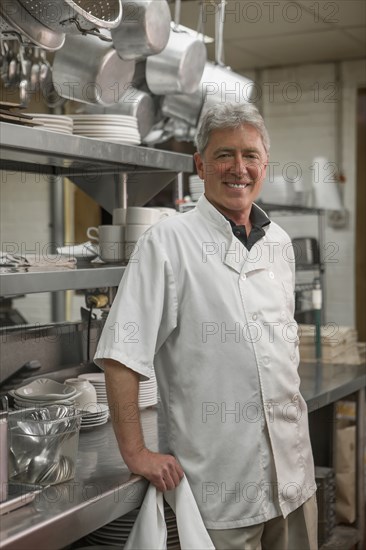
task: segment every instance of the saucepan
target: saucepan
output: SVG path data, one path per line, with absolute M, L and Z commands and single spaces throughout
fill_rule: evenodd
M 135 0 L 132 2 L 125 2 L 123 5 L 123 12 L 122 19 L 118 26 L 111 31 L 112 40 L 117 52 L 122 59 L 136 59 L 160 53 L 167 45 L 170 33 L 170 27 L 171 19 L 169 6 L 166 0 Z
M 155 113 L 156 109 L 153 97 L 148 93 L 142 90 L 138 90 L 132 86 L 128 88 L 115 107 L 109 108 L 107 112 L 111 114 L 121 114 L 137 117 L 138 130 L 142 139 L 149 133 L 155 122 Z
M 100 28 L 111 29 L 117 26 L 121 20 L 122 16 L 122 7 L 121 0 L 79 0 L 75 1 L 71 0 L 20 0 L 25 9 L 36 19 L 48 28 L 58 32 L 75 33 L 95 32 Z
M 116 105 L 130 85 L 134 74 L 135 64 L 133 60 L 126 61 L 121 59 L 114 48 L 109 44 L 100 40 L 94 36 L 70 35 L 66 36 L 64 48 L 56 52 L 53 65 L 53 82 L 58 94 L 65 98 L 85 103 L 107 105 Z
M 216 23 L 215 32 L 216 36 L 215 45 L 215 63 L 209 62 L 206 63 L 198 88 L 193 94 L 185 95 L 174 94 L 166 96 L 162 103 L 162 112 L 166 116 L 183 120 L 192 126 L 196 127 L 199 123 L 199 121 L 206 109 L 216 103 L 234 102 L 239 103 L 248 103 L 253 95 L 254 87 L 254 83 L 249 79 L 232 71 L 223 61 L 223 31 L 225 2 L 222 1 L 216 13 Z
M 183 29 L 179 25 L 179 20 L 180 0 L 176 0 L 176 8 L 175 23 L 170 33 L 169 40 L 164 50 L 159 54 L 148 57 L 146 63 L 146 81 L 149 88 L 154 94 L 161 95 L 176 93 L 190 94 L 197 90 L 204 68 L 206 62 L 207 56 L 206 48 L 204 42 Z

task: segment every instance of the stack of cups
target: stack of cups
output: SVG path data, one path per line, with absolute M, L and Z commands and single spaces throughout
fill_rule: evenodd
M 126 213 L 125 242 L 125 259 L 130 261 L 133 257 L 136 244 L 138 240 L 149 227 L 166 217 L 177 214 L 176 209 L 161 207 L 128 207 Z
M 97 227 L 89 227 L 87 231 L 87 235 L 90 240 L 99 243 L 100 257 L 105 263 L 118 263 L 125 260 L 129 261 L 133 256 L 136 244 L 138 240 L 148 228 L 163 218 L 177 214 L 176 210 L 172 208 L 158 207 L 130 207 L 126 208 L 117 208 L 113 210 L 112 225 L 101 225 Z

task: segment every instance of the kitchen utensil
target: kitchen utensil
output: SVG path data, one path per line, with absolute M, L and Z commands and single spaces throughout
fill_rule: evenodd
M 152 225 L 158 221 L 162 218 L 168 215 L 159 209 L 146 207 L 128 207 L 126 215 L 126 224 L 148 225 Z
M 171 19 L 169 7 L 166 0 L 134 0 L 134 3 L 125 2 L 123 6 L 123 12 L 122 19 L 118 26 L 111 31 L 114 46 L 120 57 L 126 60 L 136 59 L 160 53 L 167 45 L 170 33 L 170 25 Z
M 163 95 L 173 93 L 181 93 L 190 94 L 197 90 L 204 68 L 207 56 L 205 44 L 199 39 L 186 32 L 179 27 L 180 0 L 176 0 L 175 23 L 171 31 L 167 45 L 161 53 L 148 57 L 146 63 L 146 81 L 149 88 L 152 92 L 158 95 Z
M 44 484 L 54 484 L 71 478 L 74 476 L 79 433 L 81 422 L 81 414 L 75 408 L 52 405 L 46 408 L 12 412 L 9 416 L 10 449 L 9 454 L 12 467 L 12 477 L 16 477 L 17 481 Z M 27 457 L 24 461 L 24 451 Z M 15 458 L 16 465 L 12 464 Z
M 89 227 L 87 231 L 87 235 L 90 240 L 99 242 L 100 252 L 100 258 L 107 263 L 114 263 L 123 261 L 124 257 L 124 240 L 125 228 L 121 225 L 101 225 L 97 227 Z
M 126 91 L 115 106 L 108 110 L 108 113 L 112 113 L 133 116 L 137 119 L 138 129 L 142 139 L 148 134 L 155 122 L 155 105 L 152 96 L 146 92 L 135 88 L 131 86 Z
M 109 0 L 106 2 L 103 0 L 78 0 L 75 2 L 71 0 L 20 0 L 25 9 L 38 21 L 48 28 L 58 32 L 72 33 L 96 31 L 100 28 L 111 29 L 115 27 L 120 23 L 122 16 L 122 7 L 121 0 Z
M 80 410 L 87 408 L 91 404 L 96 404 L 97 400 L 96 390 L 92 384 L 86 380 L 84 380 L 77 378 L 72 378 L 65 380 L 65 383 L 75 388 L 79 393 L 79 395 L 75 401 L 75 407 Z
M 58 94 L 65 98 L 92 104 L 112 105 L 118 102 L 131 82 L 134 73 L 135 61 L 123 61 L 118 55 L 115 49 L 94 36 L 68 35 L 65 41 L 64 47 L 55 54 L 53 66 L 53 83 Z
M 229 67 L 225 65 L 223 58 L 223 28 L 225 20 L 225 1 L 217 6 L 215 25 L 215 63 L 207 62 L 205 65 L 201 80 L 196 91 L 191 94 L 169 94 L 163 99 L 162 106 L 162 111 L 165 116 L 183 120 L 190 125 L 194 127 L 198 126 L 202 116 L 206 109 L 217 103 L 233 102 L 234 103 L 248 103 L 252 96 L 254 89 L 254 83 L 249 79 L 232 71 Z
M 32 43 L 47 50 L 54 51 L 62 47 L 66 36 L 61 28 L 56 32 L 43 24 L 29 13 L 18 0 L 11 0 L 11 2 L 0 2 L 0 35 L 4 37 L 16 37 L 23 36 Z
M 76 392 L 75 388 L 66 385 L 47 378 L 40 378 L 13 391 L 17 396 L 30 399 L 36 399 L 49 400 L 65 398 L 71 398 Z

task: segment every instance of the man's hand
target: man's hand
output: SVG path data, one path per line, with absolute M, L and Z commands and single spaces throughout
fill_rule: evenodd
M 160 491 L 164 492 L 168 490 L 171 490 L 178 486 L 184 474 L 181 466 L 174 456 L 168 454 L 164 454 L 153 452 L 144 447 L 138 452 L 126 460 L 126 464 L 131 472 L 141 475 L 147 479 Z
M 145 446 L 141 425 L 140 413 L 138 405 L 139 375 L 125 366 L 111 359 L 106 359 L 103 363 L 105 370 L 106 387 L 110 409 L 112 413 L 112 421 L 118 444 L 125 463 L 131 472 L 143 476 L 162 492 L 173 489 L 178 486 L 184 474 L 180 465 L 174 456 L 150 451 Z M 128 410 L 128 421 L 121 412 L 126 410 Z M 135 412 L 132 422 L 131 410 Z

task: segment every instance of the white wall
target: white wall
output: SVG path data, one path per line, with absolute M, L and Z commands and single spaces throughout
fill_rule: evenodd
M 27 253 L 40 255 L 50 253 L 49 245 L 51 240 L 50 233 L 50 187 L 46 177 L 30 174 L 0 171 L 0 226 L 1 244 L 0 249 L 5 252 L 23 254 Z M 51 302 L 49 292 L 40 294 L 32 294 L 22 297 L 16 297 L 13 301 L 13 308 L 18 310 L 29 323 L 48 323 L 51 319 Z
M 355 326 L 355 214 L 356 192 L 356 111 L 357 89 L 366 85 L 366 61 L 343 62 L 339 66 L 340 82 L 337 84 L 337 67 L 334 63 L 299 66 L 259 71 L 260 90 L 262 90 L 261 105 L 263 113 L 271 138 L 271 163 L 277 163 L 275 174 L 285 173 L 291 162 L 300 166 L 305 189 L 310 189 L 312 178 L 311 165 L 314 157 L 322 156 L 335 163 L 343 173 L 346 179 L 342 192 L 345 207 L 349 212 L 349 223 L 344 229 L 332 229 L 327 223 L 325 232 L 326 274 L 326 321 L 344 325 Z M 311 217 L 281 217 L 275 219 L 293 236 L 317 236 L 316 219 Z M 339 117 L 341 115 L 342 124 L 340 136 L 337 132 Z M 336 155 L 340 147 L 340 158 Z

